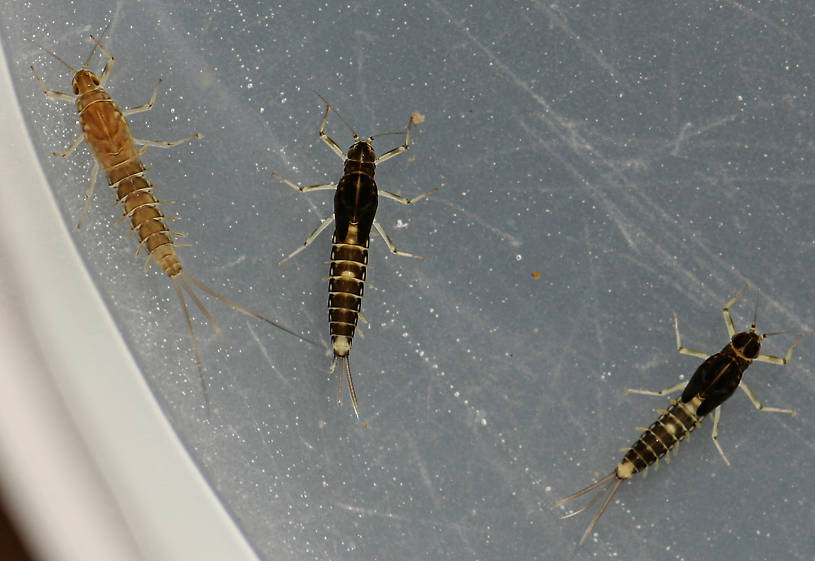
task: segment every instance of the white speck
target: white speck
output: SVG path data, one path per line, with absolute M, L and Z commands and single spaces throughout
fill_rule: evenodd
M 517 254 L 515 257 L 516 261 L 521 261 L 523 258 L 521 254 Z

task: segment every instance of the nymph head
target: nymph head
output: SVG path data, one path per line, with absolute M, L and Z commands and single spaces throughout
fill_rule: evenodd
M 749 331 L 735 333 L 731 339 L 731 345 L 738 354 L 749 360 L 754 360 L 759 356 L 761 347 L 761 340 L 766 336 L 756 333 L 754 325 Z
M 73 78 L 72 84 L 73 88 L 73 93 L 76 95 L 90 91 L 99 86 L 100 82 L 99 78 L 90 70 L 83 68 L 76 72 Z
M 375 163 L 377 156 L 375 151 L 372 146 L 373 137 L 363 140 L 356 137 L 353 145 L 348 149 L 346 157 L 347 160 L 364 163 Z

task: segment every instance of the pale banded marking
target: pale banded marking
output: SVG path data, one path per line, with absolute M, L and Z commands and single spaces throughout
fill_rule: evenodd
M 359 300 L 361 300 L 363 295 L 359 295 L 352 293 L 347 292 L 329 291 L 330 296 L 331 295 L 345 295 L 350 296 Z M 331 307 L 330 305 L 329 309 L 343 309 L 345 308 Z
M 637 444 L 641 444 L 651 452 L 656 460 L 646 461 L 647 464 L 653 463 L 657 461 L 664 453 L 661 454 L 655 451 L 653 447 L 649 443 L 645 441 L 645 435 L 642 435 L 639 440 Z M 663 447 L 665 447 L 664 443 L 659 438 L 653 431 L 649 429 L 648 433 L 652 434 L 657 442 L 662 443 Z M 634 448 L 636 452 L 636 444 Z M 639 454 L 642 459 L 642 457 L 638 452 L 638 456 Z
M 333 310 L 338 311 L 347 311 L 353 313 L 359 313 L 359 309 L 360 305 L 358 301 L 356 310 L 350 309 L 346 307 L 328 306 L 329 311 Z
M 167 229 L 163 229 L 152 233 L 143 238 L 139 243 L 136 252 L 137 257 L 145 247 L 150 239 L 156 236 L 163 235 L 167 237 L 172 236 L 180 237 L 184 237 L 184 234 Z M 168 243 L 172 244 L 175 243 L 171 240 L 164 244 Z

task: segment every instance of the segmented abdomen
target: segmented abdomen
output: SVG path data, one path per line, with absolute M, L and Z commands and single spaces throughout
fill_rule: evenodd
M 153 186 L 145 175 L 145 168 L 137 157 L 108 171 L 109 184 L 117 189 L 117 204 L 122 204 L 124 216 L 130 218 L 132 230 L 139 235 L 139 250 L 145 248 L 149 259 L 151 259 L 170 277 L 178 275 L 183 269 L 175 249 L 171 231 L 167 228 L 162 211 L 158 208 L 159 202 L 152 193 Z
M 674 401 L 670 406 L 640 437 L 630 448 L 616 468 L 616 474 L 619 479 L 626 479 L 645 469 L 663 457 L 683 440 L 698 426 L 702 419 L 696 412 L 701 401 L 699 397 L 695 397 L 688 402 Z
M 139 154 L 125 117 L 104 89 L 99 87 L 78 97 L 77 104 L 80 120 L 85 138 L 99 165 L 107 175 L 109 185 L 117 190 L 117 204 L 122 204 L 124 216 L 130 218 L 132 230 L 139 235 L 139 253 L 144 247 L 148 255 L 147 264 L 152 259 L 168 276 L 174 277 L 182 272 L 182 266 L 175 250 L 172 233 L 166 226 L 163 213 L 158 207 L 160 203 L 151 192 L 154 187 L 145 176 L 146 169 L 140 161 Z
M 332 245 L 331 264 L 329 280 L 329 298 L 328 302 L 330 329 L 335 356 L 348 356 L 361 308 L 368 257 L 368 240 L 363 245 L 342 243 L 335 238 Z

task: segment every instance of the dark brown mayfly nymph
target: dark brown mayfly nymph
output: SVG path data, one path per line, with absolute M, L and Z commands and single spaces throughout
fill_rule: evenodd
M 332 106 L 321 97 L 326 105 L 319 131 L 320 138 L 345 162 L 343 175 L 337 184 L 320 184 L 301 187 L 277 174 L 271 174 L 297 191 L 336 190 L 333 216 L 324 219 L 300 247 L 280 261 L 280 265 L 308 247 L 333 221 L 335 225 L 330 265 L 328 309 L 333 358 L 329 371 L 333 372 L 338 361 L 342 360 L 355 414 L 359 417 L 359 407 L 351 373 L 349 356 L 360 313 L 368 262 L 368 249 L 372 227 L 377 230 L 391 252 L 396 255 L 423 259 L 423 257 L 398 250 L 375 217 L 379 195 L 405 205 L 413 204 L 439 189 L 435 188 L 411 199 L 378 188 L 374 176 L 377 165 L 407 150 L 410 145 L 410 136 L 412 125 L 424 119 L 417 113 L 412 114 L 407 127 L 403 144 L 377 157 L 372 145 L 373 140 L 381 135 L 361 139 L 338 113 L 334 111 L 353 134 L 354 142 L 345 154 L 339 146 L 325 131 Z M 338 401 L 342 396 L 342 388 L 338 385 Z
M 755 407 L 761 411 L 795 414 L 793 410 L 768 407 L 762 405 L 751 390 L 740 380 L 751 363 L 756 361 L 779 365 L 787 364 L 805 332 L 801 332 L 784 357 L 760 354 L 761 341 L 768 336 L 780 333 L 760 334 L 756 332 L 755 314 L 749 331 L 736 332 L 729 309 L 747 288 L 746 283 L 723 308 L 723 314 L 730 339 L 729 343 L 718 353 L 711 355 L 684 347 L 681 343 L 677 317 L 674 313 L 674 322 L 677 348 L 680 353 L 704 359 L 687 384 L 683 382 L 659 391 L 627 389 L 625 393 L 633 393 L 663 396 L 684 388 L 680 398 L 672 401 L 667 410 L 661 410 L 659 418 L 649 427 L 639 427 L 643 432 L 639 439 L 628 449 L 614 471 L 588 486 L 556 502 L 555 507 L 578 498 L 598 488 L 610 488 L 597 512 L 585 531 L 579 543 L 584 544 L 622 483 L 652 465 L 658 466 L 659 460 L 664 457 L 669 463 L 671 450 L 676 455 L 680 441 L 690 438 L 690 434 L 712 410 L 713 414 L 712 438 L 716 447 L 726 464 L 731 466 L 718 441 L 718 431 L 720 419 L 720 407 L 735 391 L 737 387 L 741 387 Z M 598 494 L 586 506 L 563 517 L 568 518 L 591 508 L 604 494 Z

